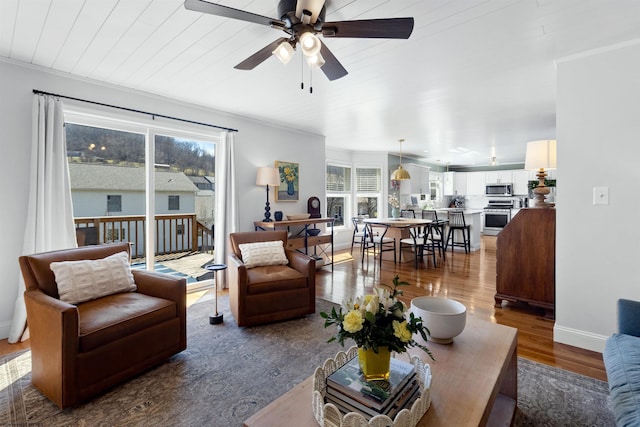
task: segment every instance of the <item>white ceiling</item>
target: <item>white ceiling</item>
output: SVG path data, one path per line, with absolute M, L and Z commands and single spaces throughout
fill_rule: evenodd
M 251 71 L 234 70 L 235 65 L 285 33 L 260 25 L 207 15 L 184 9 L 182 0 L 0 0 L 0 56 L 68 73 L 186 101 L 326 136 L 327 145 L 357 150 L 398 152 L 398 139 L 404 137 L 403 152 L 428 161 L 454 165 L 488 165 L 495 154 L 498 164 L 522 163 L 527 140 L 555 138 L 556 59 L 640 37 L 640 0 L 328 0 L 326 21 L 414 16 L 415 28 L 410 40 L 325 39 L 326 44 L 349 72 L 348 76 L 330 83 L 320 71 L 312 73 L 313 94 L 309 94 L 309 70 L 302 66 L 299 52 L 286 67 L 273 57 Z M 225 0 L 221 4 L 276 18 L 277 0 Z M 305 83 L 305 90 L 300 89 L 301 78 Z

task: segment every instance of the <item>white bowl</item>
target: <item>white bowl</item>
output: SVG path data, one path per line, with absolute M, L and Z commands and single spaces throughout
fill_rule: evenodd
M 466 322 L 466 307 L 461 303 L 452 299 L 438 297 L 424 296 L 412 299 L 410 308 L 414 315 L 422 318 L 424 325 L 429 329 L 430 333 L 429 340 L 436 343 L 447 344 L 452 342 L 454 337 L 458 336 L 464 329 Z
M 305 214 L 287 214 L 287 219 L 290 220 L 301 220 L 308 219 L 310 216 L 309 212 Z

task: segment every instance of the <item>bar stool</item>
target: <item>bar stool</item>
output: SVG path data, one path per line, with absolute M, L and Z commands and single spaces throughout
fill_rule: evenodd
M 453 252 L 455 246 L 464 247 L 466 253 L 470 253 L 470 225 L 466 224 L 463 212 L 462 210 L 449 211 L 449 229 L 446 241 L 445 250 L 451 245 L 452 251 Z M 462 231 L 463 242 L 456 242 L 455 239 L 456 231 Z

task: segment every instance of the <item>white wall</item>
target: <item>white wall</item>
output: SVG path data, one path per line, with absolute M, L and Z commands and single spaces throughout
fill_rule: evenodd
M 244 231 L 253 230 L 253 221 L 263 218 L 265 199 L 265 188 L 255 186 L 257 166 L 272 166 L 276 160 L 300 163 L 300 201 L 271 203 L 272 211 L 279 210 L 289 213 L 306 212 L 306 199 L 313 195 L 324 198 L 325 156 L 324 137 L 277 127 L 207 108 L 175 101 L 149 94 L 119 88 L 19 64 L 0 59 L 0 143 L 5 161 L 0 169 L 0 179 L 3 183 L 3 195 L 6 202 L 3 208 L 3 241 L 0 251 L 0 270 L 4 279 L 0 282 L 0 338 L 7 338 L 12 318 L 19 274 L 17 259 L 21 254 L 27 206 L 31 136 L 31 108 L 34 89 L 167 115 L 239 129 L 236 140 L 240 217 L 240 229 Z
M 637 273 L 640 251 L 640 229 L 637 225 L 637 215 L 640 210 L 639 184 L 640 180 L 640 83 L 640 41 L 565 59 L 558 63 L 557 131 L 558 147 L 558 178 L 562 191 L 562 203 L 557 209 L 556 308 L 555 341 L 598 351 L 603 351 L 605 338 L 617 330 L 616 301 L 620 298 L 640 299 L 640 278 Z M 610 205 L 592 205 L 594 186 L 608 187 L 610 191 Z

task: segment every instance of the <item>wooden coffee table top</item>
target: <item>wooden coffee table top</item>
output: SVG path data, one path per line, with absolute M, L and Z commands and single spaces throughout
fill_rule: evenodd
M 417 426 L 459 426 L 510 425 L 514 416 L 517 399 L 517 329 L 476 319 L 472 315 L 468 315 L 465 330 L 449 345 L 427 343 L 437 361 L 432 361 L 421 349 L 412 348 L 409 353 L 417 355 L 431 366 L 433 377 L 431 385 L 431 406 Z M 311 400 L 313 381 L 312 376 L 256 413 L 243 423 L 245 427 L 278 427 L 285 425 L 307 426 L 312 427 L 318 425 L 312 413 Z M 402 354 L 398 357 L 408 361 L 408 355 Z

